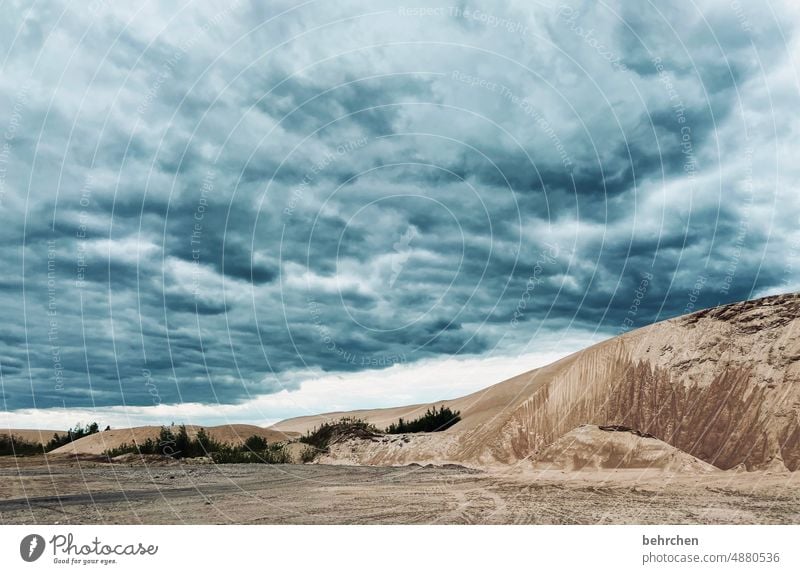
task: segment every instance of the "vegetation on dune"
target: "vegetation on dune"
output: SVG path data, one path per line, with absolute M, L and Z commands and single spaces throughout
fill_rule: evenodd
M 251 451 L 255 452 L 259 452 L 267 449 L 268 443 L 266 439 L 257 435 L 253 435 L 244 441 L 244 446 Z
M 79 439 L 99 432 L 99 426 L 97 422 L 83 426 L 79 423 L 62 434 L 54 433 L 53 437 L 45 444 L 33 441 L 27 441 L 18 436 L 12 437 L 7 434 L 0 435 L 0 456 L 7 456 L 11 455 L 22 456 L 41 454 L 45 452 L 49 452 Z
M 216 463 L 256 463 L 279 464 L 292 462 L 292 457 L 285 443 L 269 444 L 265 438 L 257 435 L 250 436 L 240 446 L 216 441 L 201 427 L 192 438 L 185 425 L 176 426 L 161 426 L 157 438 L 148 438 L 141 442 L 127 443 L 105 450 L 103 454 L 109 457 L 131 454 L 167 456 L 175 459 L 209 457 Z M 324 422 L 297 440 L 309 446 L 298 455 L 303 463 L 312 462 L 321 453 L 328 452 L 330 445 L 351 438 L 373 438 L 383 433 L 378 428 L 362 419 L 351 417 L 344 417 L 334 421 Z M 55 433 L 53 438 L 44 445 L 5 435 L 0 435 L 0 455 L 30 455 L 48 452 L 82 438 L 99 432 L 99 425 L 95 422 L 85 426 L 78 424 L 63 434 Z M 434 406 L 422 416 L 411 421 L 400 420 L 387 428 L 385 432 L 389 434 L 443 431 L 460 421 L 460 413 L 443 406 L 438 409 Z
M 203 428 L 199 429 L 194 438 L 190 437 L 185 425 L 180 425 L 175 433 L 171 427 L 161 426 L 158 439 L 149 438 L 141 443 L 123 444 L 118 447 L 106 450 L 104 454 L 110 458 L 126 454 L 160 455 L 178 459 L 186 458 L 209 457 L 216 463 L 255 463 L 278 464 L 291 462 L 291 456 L 282 443 L 270 444 L 262 437 L 254 435 L 246 439 L 242 445 L 233 445 L 216 441 Z
M 244 446 L 240 447 L 233 447 L 226 445 L 221 449 L 212 453 L 211 458 L 216 463 L 251 463 L 274 464 L 287 464 L 292 462 L 291 456 L 284 444 L 275 443 L 267 446 L 263 450 L 253 451 Z
M 18 456 L 24 456 L 42 454 L 44 448 L 42 444 L 34 442 L 30 442 L 18 437 L 14 437 L 4 434 L 0 435 L 0 456 L 7 456 L 11 455 Z
M 84 427 L 78 423 L 74 428 L 70 428 L 65 434 L 61 435 L 54 433 L 53 438 L 45 445 L 44 450 L 48 452 L 82 438 L 99 432 L 99 426 L 97 422 L 94 422 Z
M 449 407 L 441 406 L 438 410 L 436 406 L 428 409 L 425 414 L 418 418 L 410 421 L 405 421 L 401 417 L 398 422 L 390 425 L 385 431 L 389 434 L 411 433 L 424 432 L 439 432 L 451 427 L 461 420 L 460 411 L 452 411 Z
M 328 452 L 331 445 L 346 439 L 355 438 L 371 439 L 384 433 L 375 426 L 362 419 L 351 417 L 343 417 L 336 421 L 325 422 L 311 430 L 297 440 L 310 446 L 300 455 L 303 463 L 312 462 L 319 454 Z M 390 434 L 443 431 L 460 421 L 460 411 L 454 411 L 444 406 L 438 408 L 434 406 L 422 416 L 412 421 L 406 421 L 401 418 L 398 422 L 390 425 L 385 432 Z
M 344 417 L 336 421 L 323 423 L 299 438 L 299 441 L 313 447 L 302 454 L 303 462 L 311 462 L 317 453 L 327 452 L 330 445 L 340 440 L 348 438 L 369 438 L 379 435 L 380 431 L 373 425 L 361 419 L 350 417 Z
M 302 451 L 300 456 L 301 462 L 305 464 L 313 462 L 317 456 L 318 452 L 314 447 L 309 446 Z

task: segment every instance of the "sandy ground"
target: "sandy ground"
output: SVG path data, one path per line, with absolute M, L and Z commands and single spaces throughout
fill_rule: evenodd
M 425 524 L 537 524 L 761 523 L 800 524 L 800 473 L 768 473 L 722 472 L 682 478 L 659 472 L 613 471 L 492 473 L 457 467 L 367 467 L 311 465 L 221 465 L 185 463 L 116 464 L 54 457 L 0 458 L 0 524 L 60 523 L 133 524 L 299 523 L 304 524 L 420 523 Z

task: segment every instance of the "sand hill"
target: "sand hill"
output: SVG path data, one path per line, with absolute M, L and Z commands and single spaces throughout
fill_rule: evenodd
M 545 367 L 522 374 L 462 398 L 394 408 L 337 412 L 286 420 L 268 429 L 250 425 L 227 425 L 205 429 L 218 441 L 239 444 L 255 433 L 273 443 L 293 438 L 321 423 L 347 415 L 362 418 L 382 428 L 402 417 L 408 420 L 423 414 L 433 403 L 461 411 L 461 422 L 443 432 L 346 439 L 334 445 L 320 463 L 380 465 L 454 463 L 480 467 L 504 466 L 526 460 L 578 467 L 574 459 L 599 468 L 616 460 L 633 468 L 652 459 L 654 465 L 703 469 L 694 459 L 725 469 L 800 471 L 800 294 L 790 294 L 722 306 L 651 325 L 595 345 Z M 98 454 L 107 449 L 158 437 L 159 426 L 106 431 L 79 440 L 52 452 Z M 658 444 L 645 437 L 590 431 L 599 425 L 624 425 L 656 438 Z M 55 431 L 7 430 L 29 441 L 49 440 Z M 617 456 L 634 443 L 641 447 L 635 456 Z M 191 436 L 200 427 L 188 426 Z M 598 448 L 596 456 L 585 453 Z
M 462 398 L 436 402 L 461 411 L 462 421 L 443 432 L 337 444 L 324 462 L 351 462 L 371 464 L 403 464 L 411 462 L 450 462 L 478 466 L 495 466 L 545 456 L 560 439 L 581 425 L 623 425 L 635 428 L 718 468 L 800 470 L 800 294 L 791 294 L 728 305 L 661 322 L 600 343 L 543 368 L 536 369 Z M 362 418 L 382 427 L 402 416 L 409 419 L 423 413 L 429 404 L 397 408 L 365 410 L 290 419 L 274 426 L 278 430 L 303 432 L 326 420 L 336 419 L 345 414 Z
M 689 472 L 709 472 L 717 469 L 713 466 L 700 460 L 654 437 L 643 436 L 639 433 L 628 430 L 603 430 L 609 428 L 592 425 L 583 425 L 564 435 L 546 448 L 533 461 L 535 468 L 544 470 L 553 469 L 569 471 L 631 469 L 644 470 L 658 470 L 684 473 Z
M 125 443 L 129 444 L 142 443 L 149 438 L 157 441 L 160 430 L 160 426 L 145 426 L 126 429 L 119 429 L 100 432 L 80 439 L 52 451 L 53 454 L 100 454 L 109 449 L 118 447 Z M 246 424 L 234 424 L 211 427 L 203 427 L 212 438 L 220 442 L 236 445 L 242 444 L 249 437 L 255 435 L 263 437 L 270 443 L 285 441 L 297 437 L 297 433 L 288 433 Z M 194 437 L 201 426 L 187 425 L 187 431 L 190 437 Z M 175 432 L 178 427 L 172 427 Z

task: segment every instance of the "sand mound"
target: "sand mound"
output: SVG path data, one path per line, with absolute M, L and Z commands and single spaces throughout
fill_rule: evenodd
M 52 451 L 55 454 L 100 454 L 109 449 L 118 447 L 124 444 L 142 443 L 149 438 L 157 441 L 160 430 L 160 426 L 144 426 L 125 429 L 117 429 L 101 432 L 85 437 Z M 249 437 L 255 435 L 263 437 L 270 443 L 286 441 L 298 437 L 297 433 L 292 433 L 277 431 L 273 429 L 243 424 L 235 424 L 212 427 L 203 427 L 212 438 L 220 442 L 235 445 L 241 444 Z M 194 437 L 201 426 L 187 425 L 187 431 L 190 437 Z M 173 431 L 177 432 L 177 427 L 172 427 Z
M 378 466 L 403 466 L 411 464 L 427 465 L 431 463 L 439 465 L 446 464 L 459 464 L 456 459 L 450 458 L 449 453 L 456 452 L 457 443 L 455 436 L 442 433 L 416 433 L 414 434 L 399 434 L 375 436 L 367 438 L 359 437 L 346 438 L 330 445 L 328 452 L 319 457 L 316 461 L 322 464 L 348 464 Z
M 624 469 L 658 470 L 688 472 L 709 472 L 717 469 L 711 465 L 700 460 L 655 438 L 650 438 L 637 431 L 626 430 L 608 431 L 594 425 L 583 425 L 566 434 L 533 457 L 534 464 L 537 468 L 570 471 Z
M 357 447 L 358 458 L 386 465 L 442 460 L 473 466 L 490 466 L 513 463 L 538 453 L 581 424 L 605 425 L 608 421 L 635 428 L 723 470 L 742 465 L 748 470 L 783 468 L 800 471 L 800 295 L 792 294 L 727 305 L 658 323 L 597 344 L 545 367 L 518 376 L 462 398 L 412 406 L 328 414 L 287 420 L 275 425 L 276 429 L 303 432 L 319 424 L 345 415 L 362 418 L 382 428 L 401 417 L 414 418 L 435 404 L 461 411 L 461 422 L 428 438 L 414 438 L 410 444 L 380 446 L 373 443 Z

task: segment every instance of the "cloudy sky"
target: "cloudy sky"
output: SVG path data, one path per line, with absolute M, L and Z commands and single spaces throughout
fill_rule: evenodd
M 772 1 L 754 7 L 744 2 L 463 2 L 456 4 L 378 2 L 140 2 L 94 2 L 4 2 L 0 28 L 0 378 L 5 424 L 60 427 L 82 420 L 118 425 L 146 422 L 268 422 L 317 411 L 457 397 L 634 327 L 717 304 L 799 289 L 800 82 L 797 3 Z

